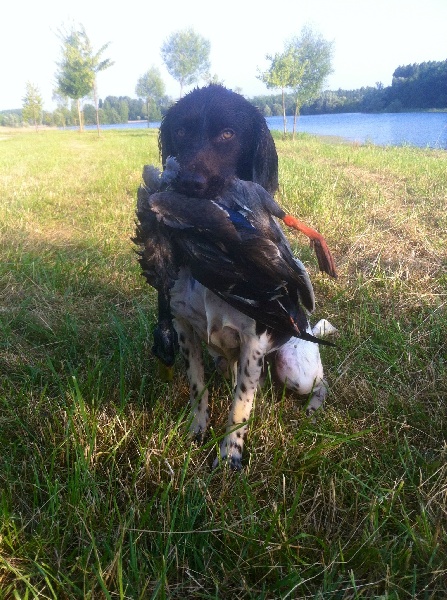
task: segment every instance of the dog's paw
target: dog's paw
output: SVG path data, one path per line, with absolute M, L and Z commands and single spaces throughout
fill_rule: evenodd
M 228 456 L 226 455 L 224 456 L 218 456 L 213 462 L 212 468 L 213 470 L 220 466 L 226 467 L 230 469 L 231 471 L 238 472 L 242 471 L 242 457 L 237 457 L 232 455 Z
M 213 464 L 213 469 L 221 464 L 229 468 L 234 471 L 242 471 L 242 452 L 243 448 L 240 437 L 235 439 L 236 440 L 231 439 L 232 434 L 222 442 L 220 449 L 220 455 L 215 460 Z
M 208 435 L 208 431 L 206 430 L 201 430 L 197 432 L 191 431 L 190 432 L 191 440 L 197 444 L 198 445 L 202 445 L 205 443 L 209 436 Z
M 209 418 L 209 412 L 208 407 L 206 402 L 205 408 L 201 403 L 200 405 L 194 409 L 190 419 L 192 419 L 189 430 L 191 438 L 198 443 L 203 443 L 206 434 L 208 430 Z

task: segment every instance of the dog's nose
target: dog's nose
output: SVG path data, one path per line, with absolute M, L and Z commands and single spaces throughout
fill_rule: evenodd
M 180 191 L 185 194 L 194 196 L 199 195 L 205 191 L 207 187 L 207 179 L 202 173 L 195 171 L 185 171 L 180 172 L 179 176 L 177 179 L 175 187 Z

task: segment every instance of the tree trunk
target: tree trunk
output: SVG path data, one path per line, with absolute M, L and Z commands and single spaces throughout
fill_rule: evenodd
M 33 118 L 36 132 L 38 132 L 38 118 L 36 108 L 34 105 L 33 110 Z
M 285 106 L 285 95 L 284 88 L 282 88 L 282 97 L 283 117 L 283 122 L 284 134 L 284 138 L 286 138 L 287 128 L 287 124 Z
M 147 120 L 147 128 L 149 128 L 149 99 L 148 97 L 146 102 L 147 112 L 147 116 L 146 114 Z
M 293 124 L 293 132 L 292 139 L 296 138 L 295 137 L 296 125 L 297 117 L 299 114 L 299 109 L 298 102 L 295 107 L 294 119 Z
M 79 123 L 79 131 L 82 132 L 83 130 L 83 123 L 81 105 L 81 101 L 78 97 L 77 102 L 78 113 Z
M 96 113 L 96 120 L 98 137 L 100 136 L 100 132 L 99 115 L 98 103 L 97 94 L 96 79 L 95 79 L 93 91 L 94 93 L 94 101 Z

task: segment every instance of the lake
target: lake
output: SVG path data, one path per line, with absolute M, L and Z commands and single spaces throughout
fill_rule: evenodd
M 297 131 L 326 136 L 333 136 L 340 137 L 353 142 L 364 143 L 372 143 L 378 145 L 411 145 L 426 148 L 447 149 L 447 113 L 385 113 L 381 114 L 349 113 L 306 116 L 300 116 L 297 122 Z M 102 129 L 117 128 L 145 128 L 148 124 L 144 121 L 125 124 L 102 125 Z M 269 129 L 283 131 L 283 117 L 267 117 Z M 292 131 L 293 117 L 287 117 L 288 131 Z M 149 123 L 150 127 L 158 128 L 160 123 Z M 86 129 L 93 129 L 97 126 L 86 126 Z
M 379 145 L 409 145 L 424 147 L 447 149 L 447 113 L 389 113 L 377 114 L 355 113 L 307 116 L 299 116 L 297 130 L 315 134 L 341 137 L 350 141 L 361 143 L 371 143 Z M 269 117 L 267 121 L 271 129 L 283 130 L 283 117 Z M 288 116 L 288 131 L 292 131 L 293 123 L 293 118 Z

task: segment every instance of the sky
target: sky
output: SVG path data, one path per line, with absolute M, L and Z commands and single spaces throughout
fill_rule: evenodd
M 167 72 L 160 55 L 162 43 L 173 33 L 191 27 L 211 43 L 211 73 L 230 88 L 240 88 L 246 97 L 271 93 L 256 76 L 270 66 L 265 55 L 283 51 L 285 42 L 299 34 L 304 25 L 308 25 L 333 44 L 333 72 L 327 80 L 326 89 L 355 89 L 380 82 L 386 86 L 391 84 L 393 71 L 400 65 L 447 60 L 447 0 L 157 0 L 110 0 L 22 0 L 18 5 L 8 0 L 2 7 L 0 17 L 0 110 L 21 108 L 27 80 L 37 86 L 42 96 L 45 110 L 54 110 L 53 93 L 57 63 L 61 56 L 61 43 L 57 32 L 79 24 L 83 24 L 96 52 L 106 43 L 111 43 L 102 56 L 114 60 L 114 65 L 98 75 L 98 96 L 103 99 L 107 96 L 129 96 L 136 99 L 135 90 L 138 79 L 152 66 L 157 67 L 166 85 L 166 93 L 174 99 L 179 98 L 180 86 Z

